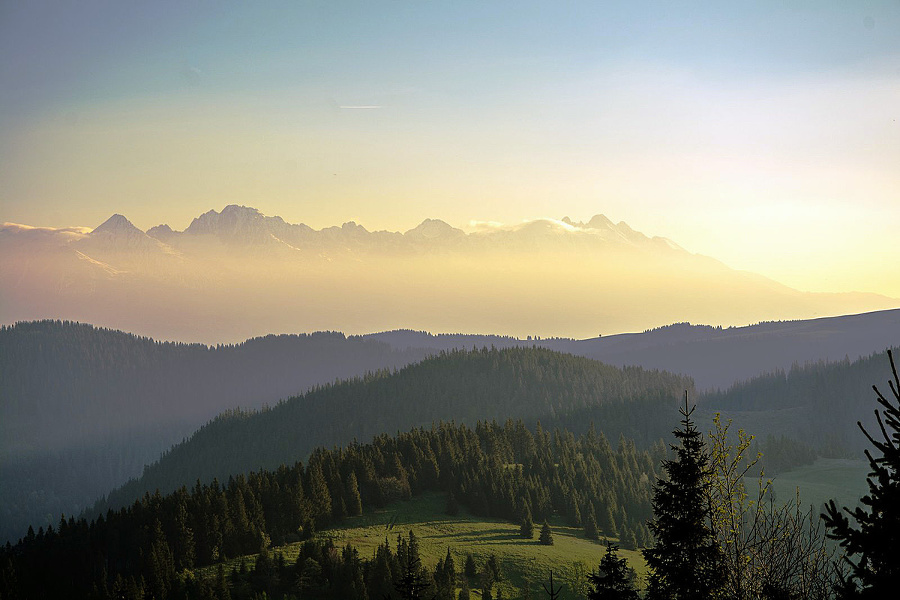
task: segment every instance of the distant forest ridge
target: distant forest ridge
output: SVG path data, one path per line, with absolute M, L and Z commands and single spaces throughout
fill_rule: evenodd
M 900 340 L 900 308 L 859 314 L 803 320 L 761 322 L 754 325 L 730 327 L 676 323 L 636 333 L 612 335 L 580 340 L 533 336 L 530 340 L 460 334 L 433 334 L 408 330 L 398 330 L 367 335 L 366 338 L 387 342 L 396 349 L 431 347 L 443 349 L 468 348 L 489 341 L 496 346 L 537 345 L 559 351 L 592 358 L 612 365 L 633 365 L 679 373 L 692 377 L 698 390 L 726 389 L 735 383 L 766 373 L 809 362 L 852 360 L 889 348 Z
M 875 398 L 872 384 L 884 387 L 890 373 L 887 349 L 855 360 L 845 359 L 835 362 L 818 361 L 798 364 L 734 384 L 728 390 L 708 392 L 700 396 L 700 407 L 705 413 L 719 412 L 732 418 L 748 431 L 764 436 L 787 437 L 807 444 L 820 455 L 833 457 L 858 456 L 867 443 L 856 425 L 859 420 L 870 431 L 879 431 L 872 409 Z M 900 345 L 891 348 L 896 356 Z
M 425 358 L 426 350 L 395 350 L 378 340 L 351 339 L 334 332 L 256 338 L 237 345 L 210 346 L 158 341 L 126 333 L 73 322 L 42 321 L 16 324 L 0 330 L 0 542 L 20 534 L 21 528 L 55 521 L 60 513 L 75 514 L 93 503 L 98 497 L 139 474 L 145 465 L 219 413 L 237 407 L 259 407 L 303 392 L 316 385 L 383 369 L 394 369 Z

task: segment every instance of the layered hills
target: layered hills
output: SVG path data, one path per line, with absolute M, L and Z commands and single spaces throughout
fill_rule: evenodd
M 370 231 L 354 221 L 318 230 L 261 213 L 255 208 L 233 205 L 200 215 L 181 232 L 162 224 L 143 232 L 119 214 L 95 228 L 47 229 L 6 223 L 0 229 L 0 277 L 4 282 L 0 322 L 53 318 L 95 322 L 157 338 L 223 343 L 276 332 L 331 330 L 360 333 L 404 327 L 434 331 L 486 331 L 518 336 L 551 334 L 585 338 L 599 331 L 632 331 L 675 321 L 712 322 L 725 325 L 843 314 L 898 307 L 898 300 L 870 294 L 815 294 L 799 292 L 754 274 L 736 271 L 711 258 L 690 253 L 671 240 L 649 236 L 599 214 L 588 221 L 540 219 L 509 227 L 480 225 L 467 232 L 433 218 L 406 232 Z
M 191 438 L 177 445 L 144 471 L 141 477 L 108 496 L 109 506 L 117 507 L 155 489 L 166 491 L 197 481 L 226 480 L 228 476 L 256 469 L 271 469 L 305 459 L 314 448 L 368 441 L 377 436 L 442 422 L 467 423 L 521 419 L 527 424 L 542 423 L 545 428 L 563 427 L 576 433 L 586 433 L 591 424 L 614 440 L 622 434 L 646 446 L 664 436 L 675 419 L 678 397 L 692 385 L 688 378 L 654 370 L 649 371 L 636 367 L 614 368 L 592 360 L 538 348 L 487 349 L 445 352 L 394 372 L 384 371 L 323 386 L 259 411 L 227 411 L 198 430 Z
M 220 412 L 237 407 L 258 407 L 301 392 L 312 386 L 376 370 L 397 368 L 425 357 L 425 350 L 394 350 L 382 341 L 351 338 L 332 332 L 258 338 L 236 345 L 209 346 L 156 341 L 121 332 L 75 323 L 43 321 L 0 328 L 0 525 L 0 536 L 16 535 L 23 523 L 47 521 L 49 515 L 76 512 L 112 488 L 139 474 L 144 465 Z
M 141 473 L 143 466 L 220 413 L 236 408 L 257 409 L 314 387 L 384 369 L 397 369 L 443 351 L 489 347 L 503 348 L 540 346 L 596 359 L 606 363 L 677 372 L 694 379 L 698 391 L 713 387 L 725 388 L 768 371 L 791 373 L 809 362 L 855 360 L 896 344 L 900 336 L 900 310 L 842 317 L 728 328 L 680 324 L 639 333 L 580 340 L 562 339 L 525 339 L 487 335 L 437 335 L 403 329 L 360 337 L 331 332 L 255 338 L 236 345 L 211 346 L 164 342 L 82 324 L 51 321 L 24 323 L 0 329 L 0 473 L 4 535 L 13 536 L 29 522 L 41 523 L 61 512 L 76 513 L 104 493 Z M 784 427 L 769 427 L 766 411 L 742 414 L 740 418 L 764 425 L 753 432 L 783 431 Z M 819 446 L 821 438 L 801 436 L 808 444 Z M 453 414 L 444 417 L 460 419 L 468 415 Z

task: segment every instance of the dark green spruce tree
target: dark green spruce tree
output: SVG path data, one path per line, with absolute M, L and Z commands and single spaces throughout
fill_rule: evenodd
M 526 539 L 532 539 L 534 535 L 534 526 L 531 511 L 526 503 L 520 525 L 520 536 Z
M 607 550 L 599 565 L 597 573 L 588 575 L 591 588 L 588 593 L 588 600 L 638 600 L 638 595 L 633 582 L 633 573 L 627 565 L 626 559 L 618 557 L 618 547 L 607 540 Z
M 686 391 L 684 407 L 680 408 L 682 428 L 673 432 L 679 444 L 671 446 L 675 456 L 674 460 L 665 460 L 662 465 L 668 477 L 658 479 L 652 501 L 654 515 L 648 526 L 655 538 L 655 545 L 642 551 L 650 569 L 647 598 L 673 600 L 706 600 L 716 597 L 722 584 L 721 553 L 711 526 L 711 506 L 709 500 L 709 458 L 702 436 L 691 417 L 695 407 L 688 408 L 688 399 Z
M 863 434 L 881 455 L 874 458 L 867 448 L 865 452 L 871 470 L 867 478 L 869 493 L 861 499 L 861 506 L 852 511 L 845 507 L 842 511 L 837 508 L 834 501 L 830 501 L 823 516 L 831 538 L 838 540 L 845 551 L 851 567 L 851 577 L 842 588 L 842 596 L 850 598 L 893 598 L 900 586 L 900 477 L 900 381 L 892 353 L 887 350 L 894 380 L 888 382 L 894 404 L 877 387 L 873 387 L 882 410 L 875 411 L 882 439 L 876 439 L 858 422 Z M 856 524 L 851 523 L 847 516 L 851 516 Z
M 545 520 L 540 533 L 539 540 L 542 545 L 553 545 L 554 541 L 553 542 L 552 531 L 548 522 Z

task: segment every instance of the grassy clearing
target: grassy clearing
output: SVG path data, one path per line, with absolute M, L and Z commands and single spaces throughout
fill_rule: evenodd
M 537 539 L 541 524 L 535 523 L 535 538 L 529 541 L 519 537 L 519 526 L 502 520 L 477 517 L 462 509 L 456 517 L 443 514 L 447 498 L 443 494 L 429 493 L 408 501 L 395 503 L 385 508 L 348 519 L 338 527 L 320 532 L 316 535 L 317 539 L 330 539 L 339 547 L 350 544 L 357 548 L 362 558 L 371 558 L 378 546 L 387 538 L 394 550 L 398 534 L 406 537 L 411 529 L 419 539 L 421 556 L 424 564 L 432 569 L 450 547 L 458 573 L 462 571 L 467 553 L 472 552 L 479 570 L 493 552 L 501 564 L 504 579 L 494 589 L 501 588 L 504 598 L 519 598 L 527 578 L 531 583 L 533 597 L 542 597 L 541 582 L 546 582 L 552 568 L 555 582 L 565 584 L 567 593 L 571 591 L 579 562 L 584 574 L 595 570 L 605 551 L 605 543 L 585 539 L 582 529 L 565 526 L 561 520 L 552 520 L 554 546 L 540 545 Z M 645 577 L 647 569 L 640 552 L 620 549 L 620 553 L 636 571 L 640 582 Z M 273 552 L 281 552 L 289 562 L 295 561 L 299 551 L 299 543 L 276 548 Z M 473 598 L 480 598 L 480 588 L 477 579 L 471 579 L 470 584 Z M 249 569 L 255 563 L 256 555 L 243 557 Z M 201 570 L 205 576 L 215 576 L 215 566 Z M 239 558 L 226 563 L 226 571 L 241 563 Z M 579 577 L 579 584 L 584 585 L 583 577 Z
M 859 498 L 867 493 L 866 475 L 869 469 L 868 463 L 864 461 L 843 459 L 829 459 L 819 458 L 814 464 L 785 471 L 773 479 L 773 488 L 777 499 L 786 501 L 794 498 L 797 488 L 799 488 L 802 502 L 806 505 L 813 504 L 817 510 L 822 503 L 834 498 L 839 505 L 855 506 Z
M 351 543 L 365 559 L 372 557 L 377 546 L 387 538 L 393 549 L 398 535 L 406 536 L 411 529 L 419 539 L 423 563 L 430 568 L 451 549 L 457 569 L 461 573 L 467 553 L 472 553 L 480 568 L 492 552 L 501 563 L 505 579 L 499 585 L 504 598 L 519 598 L 527 578 L 531 583 L 533 597 L 542 597 L 541 582 L 546 582 L 552 568 L 555 580 L 566 585 L 566 595 L 571 591 L 577 563 L 587 572 L 595 570 L 605 550 L 605 543 L 586 540 L 581 529 L 567 526 L 559 519 L 551 520 L 555 545 L 545 547 L 536 541 L 541 523 L 535 523 L 535 539 L 529 541 L 520 538 L 518 526 L 502 520 L 477 517 L 462 509 L 457 516 L 444 515 L 446 498 L 443 494 L 431 493 L 348 519 L 338 527 L 317 533 L 317 539 L 331 539 L 338 548 Z M 814 464 L 784 472 L 773 480 L 773 489 L 778 499 L 789 501 L 799 486 L 804 507 L 812 504 L 818 509 L 821 503 L 833 497 L 842 505 L 853 506 L 866 491 L 867 462 L 842 459 L 819 459 Z M 620 553 L 636 571 L 641 582 L 646 578 L 647 566 L 639 552 L 620 549 Z M 300 544 L 291 544 L 272 550 L 282 553 L 289 562 L 296 560 Z M 227 571 L 244 559 L 249 569 L 255 564 L 256 555 L 229 560 L 225 566 Z M 478 580 L 469 581 L 474 599 L 480 597 Z M 214 577 L 216 566 L 198 570 L 206 577 Z
M 467 552 L 471 552 L 480 568 L 492 552 L 500 561 L 506 580 L 500 584 L 504 597 L 517 597 L 526 577 L 533 582 L 534 592 L 540 590 L 540 581 L 546 581 L 552 568 L 555 579 L 570 587 L 576 563 L 581 562 L 586 573 L 595 569 L 605 551 L 605 545 L 585 538 L 581 529 L 567 526 L 554 519 L 550 524 L 553 530 L 554 546 L 543 546 L 536 540 L 541 525 L 536 523 L 534 540 L 520 538 L 518 526 L 501 520 L 476 517 L 463 510 L 456 517 L 444 515 L 445 499 L 444 494 L 427 494 L 410 501 L 397 503 L 379 511 L 368 513 L 348 521 L 340 527 L 320 533 L 319 538 L 330 538 L 339 546 L 349 543 L 359 549 L 361 556 L 372 556 L 376 547 L 387 537 L 393 546 L 398 534 L 407 535 L 411 529 L 420 540 L 423 563 L 432 568 L 450 546 L 458 570 L 462 569 Z M 638 551 L 619 550 L 641 578 L 646 574 L 646 565 Z M 386 528 L 395 519 L 393 529 Z

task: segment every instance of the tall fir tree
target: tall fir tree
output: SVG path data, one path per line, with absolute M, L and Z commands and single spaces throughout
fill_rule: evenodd
M 457 600 L 470 600 L 470 592 L 468 582 L 464 578 L 461 584 L 461 588 L 458 593 Z
M 449 546 L 448 546 L 445 558 L 439 559 L 435 568 L 433 577 L 435 589 L 435 593 L 432 596 L 434 600 L 454 600 L 454 595 L 456 578 L 455 567 Z
M 587 596 L 589 600 L 638 600 L 638 595 L 633 582 L 633 572 L 627 565 L 626 559 L 618 557 L 618 547 L 607 540 L 607 550 L 599 565 L 598 572 L 587 576 L 591 586 Z
M 900 544 L 900 382 L 892 352 L 887 350 L 893 377 L 889 384 L 895 406 L 876 386 L 872 386 L 882 409 L 875 411 L 882 439 L 875 439 L 858 421 L 858 426 L 881 456 L 874 457 L 867 448 L 865 453 L 871 467 L 867 480 L 870 492 L 859 501 L 863 504 L 852 511 L 844 506 L 843 512 L 836 507 L 834 500 L 830 501 L 823 516 L 831 538 L 838 540 L 845 550 L 851 567 L 851 579 L 842 586 L 842 596 L 850 598 L 882 598 L 893 597 L 900 586 L 900 560 L 897 555 Z M 854 527 L 844 513 L 849 514 L 856 523 Z
M 674 600 L 706 600 L 716 597 L 722 585 L 721 552 L 711 525 L 710 484 L 708 468 L 709 458 L 702 435 L 696 427 L 691 417 L 695 407 L 689 407 L 687 392 L 685 392 L 684 407 L 680 408 L 682 428 L 673 432 L 680 444 L 671 446 L 675 459 L 662 462 L 667 478 L 657 480 L 652 503 L 654 516 L 648 525 L 655 538 L 655 545 L 642 551 L 651 571 L 648 583 L 648 598 Z
M 357 516 L 362 514 L 362 502 L 357 478 L 355 472 L 351 471 L 346 482 L 346 498 L 345 502 L 347 514 L 350 516 Z
M 595 540 L 599 539 L 599 533 L 595 515 L 594 516 L 594 511 L 592 506 L 584 523 L 585 536 L 589 539 Z
M 477 567 L 472 553 L 468 553 L 464 565 L 464 573 L 466 577 L 472 578 L 477 576 Z

